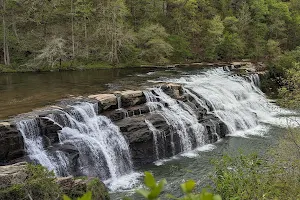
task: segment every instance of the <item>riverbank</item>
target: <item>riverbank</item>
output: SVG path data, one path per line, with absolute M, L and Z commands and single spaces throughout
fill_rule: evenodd
M 92 63 L 86 64 L 88 63 L 76 62 L 64 62 L 60 65 L 56 65 L 52 67 L 41 67 L 37 68 L 25 66 L 20 66 L 12 65 L 8 66 L 0 64 L 0 73 L 16 73 L 35 72 L 48 72 L 67 71 L 77 71 L 82 70 L 101 69 L 102 69 L 123 68 L 127 66 L 123 65 L 116 65 L 114 66 L 110 64 L 101 62 Z
M 0 73 L 23 73 L 30 72 L 28 73 L 41 72 L 47 72 L 70 71 L 94 70 L 109 69 L 133 68 L 176 68 L 199 67 L 219 67 L 230 66 L 232 65 L 241 67 L 244 66 L 248 66 L 255 63 L 255 66 L 261 66 L 265 69 L 264 63 L 260 62 L 253 62 L 246 60 L 239 60 L 241 61 L 227 62 L 222 61 L 218 62 L 194 62 L 180 63 L 158 64 L 149 64 L 145 63 L 141 64 L 142 63 L 136 64 L 127 64 L 125 63 L 113 65 L 108 63 L 102 62 L 91 62 L 87 63 L 83 62 L 62 62 L 61 65 L 56 65 L 52 67 L 38 67 L 40 68 L 29 67 L 25 65 L 21 66 L 12 65 L 8 66 L 0 64 Z M 258 71 L 257 69 L 254 71 Z

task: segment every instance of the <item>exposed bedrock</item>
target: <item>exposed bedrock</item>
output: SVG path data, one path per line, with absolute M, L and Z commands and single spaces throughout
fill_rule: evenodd
M 171 157 L 183 151 L 180 136 L 176 131 L 168 122 L 164 116 L 156 112 L 151 112 L 147 102 L 146 97 L 143 91 L 130 91 L 118 91 L 113 94 L 101 94 L 89 96 L 89 102 L 95 103 L 98 113 L 107 117 L 119 127 L 129 145 L 133 162 L 136 168 L 145 164 L 149 164 L 159 159 Z M 62 103 L 58 106 L 52 106 L 50 110 L 45 110 L 36 113 L 36 121 L 39 135 L 42 139 L 43 146 L 48 153 L 60 151 L 67 155 L 70 169 L 73 175 L 81 175 L 78 169 L 78 163 L 79 153 L 75 145 L 71 143 L 60 144 L 59 139 L 59 133 L 63 127 L 68 126 L 64 121 L 67 113 L 72 113 L 75 108 L 71 106 L 87 100 L 86 99 L 76 101 L 72 100 L 68 101 L 71 105 L 67 105 Z M 190 107 L 197 119 L 198 123 L 202 124 L 204 128 L 204 137 L 205 143 L 212 143 L 225 136 L 228 131 L 226 125 L 213 114 L 207 114 L 207 109 L 211 110 L 211 105 L 208 104 L 204 107 L 198 103 L 195 97 L 202 98 L 189 91 L 189 92 L 180 85 L 172 83 L 164 83 L 157 86 L 161 88 L 165 94 L 169 96 L 181 105 L 183 103 Z M 25 152 L 24 141 L 20 132 L 14 124 L 7 122 L 0 124 L 0 144 L 2 148 L 0 150 L 0 160 L 1 164 L 7 164 L 28 159 Z M 195 134 L 192 134 L 192 124 L 187 124 L 186 131 L 187 131 L 193 148 L 197 147 L 196 138 Z M 159 134 L 156 139 L 153 131 L 146 122 L 150 123 Z M 161 102 L 163 106 L 167 108 L 169 104 L 158 98 L 154 101 Z M 80 121 L 80 115 L 78 120 Z

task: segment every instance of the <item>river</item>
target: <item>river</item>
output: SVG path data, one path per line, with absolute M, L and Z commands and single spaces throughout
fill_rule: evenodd
M 162 115 L 173 131 L 171 134 L 178 135 L 181 148 L 183 152 L 165 160 L 162 155 L 157 155 L 160 159 L 153 163 L 138 168 L 131 165 L 128 146 L 118 128 L 107 118 L 98 115 L 91 104 L 81 104 L 73 107 L 71 112 L 65 111 L 52 115 L 48 117 L 63 128 L 59 133 L 60 143 L 66 143 L 74 145 L 79 152 L 80 169 L 83 174 L 104 177 L 104 181 L 110 189 L 112 199 L 121 199 L 125 195 L 135 199 L 141 199 L 133 194 L 134 190 L 142 186 L 142 172 L 151 171 L 157 179 L 167 178 L 168 184 L 165 190 L 179 197 L 180 193 L 179 185 L 190 178 L 196 180 L 200 189 L 210 185 L 209 176 L 213 172 L 212 159 L 218 159 L 225 154 L 236 154 L 240 152 L 265 154 L 270 148 L 275 146 L 279 138 L 290 126 L 294 126 L 293 120 L 299 118 L 298 113 L 282 109 L 270 102 L 264 94 L 259 89 L 259 79 L 257 75 L 242 77 L 221 68 L 217 69 L 206 68 L 198 69 L 157 69 L 143 68 L 139 69 L 124 69 L 49 73 L 33 74 L 29 73 L 19 74 L 0 74 L 0 89 L 1 95 L 0 118 L 7 118 L 43 106 L 48 105 L 67 97 L 127 89 L 143 88 L 148 90 L 144 94 L 147 99 L 147 103 L 152 113 L 135 117 L 144 117 L 149 115 L 158 114 Z M 27 152 L 32 160 L 54 170 L 59 175 L 67 175 L 72 172 L 69 170 L 68 155 L 62 151 L 49 152 L 37 138 L 41 139 L 39 130 L 33 131 L 32 127 L 37 127 L 34 121 L 19 122 L 19 128 L 23 135 L 27 148 Z M 228 131 L 227 136 L 213 144 L 207 144 L 205 139 L 207 131 L 196 113 L 197 109 L 190 107 L 190 102 L 184 102 L 174 99 L 167 95 L 159 88 L 152 87 L 160 81 L 177 83 L 183 85 L 185 95 L 189 95 L 194 101 L 194 105 L 198 105 L 206 110 L 205 115 L 215 118 L 209 118 L 212 124 L 221 122 L 226 124 Z M 157 136 L 162 137 L 162 133 L 145 120 L 153 132 L 155 143 L 154 150 L 163 141 L 157 140 Z M 216 124 L 213 131 L 214 137 L 218 138 Z M 191 146 L 197 142 L 198 148 L 194 149 Z
M 163 70 L 152 68 L 122 68 L 120 69 L 109 69 L 97 70 L 75 71 L 52 72 L 34 73 L 0 73 L 0 120 L 33 110 L 34 109 L 53 104 L 57 101 L 64 98 L 68 98 L 72 96 L 88 95 L 96 93 L 102 93 L 106 91 L 114 91 L 124 89 L 132 89 L 148 82 L 144 78 L 151 79 L 159 77 L 168 77 L 179 72 L 172 70 Z M 159 73 L 152 73 L 156 71 Z

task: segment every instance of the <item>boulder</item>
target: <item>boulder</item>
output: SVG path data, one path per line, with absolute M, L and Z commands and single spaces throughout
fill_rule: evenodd
M 122 105 L 121 107 L 125 108 L 129 107 L 146 103 L 146 98 L 143 92 L 142 91 L 138 91 L 128 90 L 120 93 L 121 97 L 121 101 Z
M 93 95 L 87 96 L 92 99 L 96 99 L 99 103 L 98 102 L 99 106 L 99 112 L 103 112 L 101 111 L 104 110 L 113 109 L 118 107 L 117 97 L 113 94 L 96 94 L 98 95 Z
M 25 181 L 27 177 L 26 168 L 26 163 L 24 162 L 6 166 L 0 166 L 0 189 L 3 189 L 11 186 L 15 184 L 21 184 Z
M 71 176 L 67 177 L 57 178 L 57 182 L 61 189 L 63 193 L 68 195 L 71 199 L 75 199 L 82 196 L 82 195 L 90 190 L 93 194 L 93 200 L 110 200 L 109 196 L 108 191 L 106 187 L 99 179 L 95 178 L 75 178 Z
M 10 122 L 1 122 L 0 125 L 0 165 L 3 164 L 7 164 L 11 162 L 13 162 L 13 160 L 22 158 L 25 154 L 24 149 L 24 145 L 23 138 L 20 132 L 19 132 L 14 124 Z
M 181 85 L 180 84 L 172 83 L 167 83 L 169 84 L 165 84 L 161 85 L 162 90 L 167 94 L 173 98 L 178 99 L 182 99 L 185 98 L 181 95 L 183 95 L 183 89 Z

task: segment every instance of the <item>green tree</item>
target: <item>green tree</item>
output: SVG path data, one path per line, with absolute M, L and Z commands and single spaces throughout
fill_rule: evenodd
M 233 33 L 233 34 L 226 32 L 228 33 L 225 33 L 224 37 L 222 40 L 222 42 L 218 48 L 218 55 L 223 59 L 225 59 L 231 61 L 234 59 L 243 58 L 244 54 L 244 44 L 243 42 L 237 33 Z
M 138 33 L 138 39 L 139 47 L 142 51 L 140 57 L 141 55 L 142 60 L 144 60 L 148 62 L 160 63 L 164 63 L 168 62 L 168 57 L 171 56 L 172 52 L 173 52 L 173 48 L 167 41 L 168 35 L 165 30 L 161 25 L 156 24 L 143 28 L 141 28 Z
M 220 16 L 216 16 L 211 20 L 209 21 L 206 36 L 205 35 L 203 46 L 204 44 L 204 54 L 205 58 L 212 61 L 218 59 L 217 52 L 218 44 L 219 46 L 222 42 L 222 37 L 224 29 L 225 28 L 222 21 L 221 20 Z

